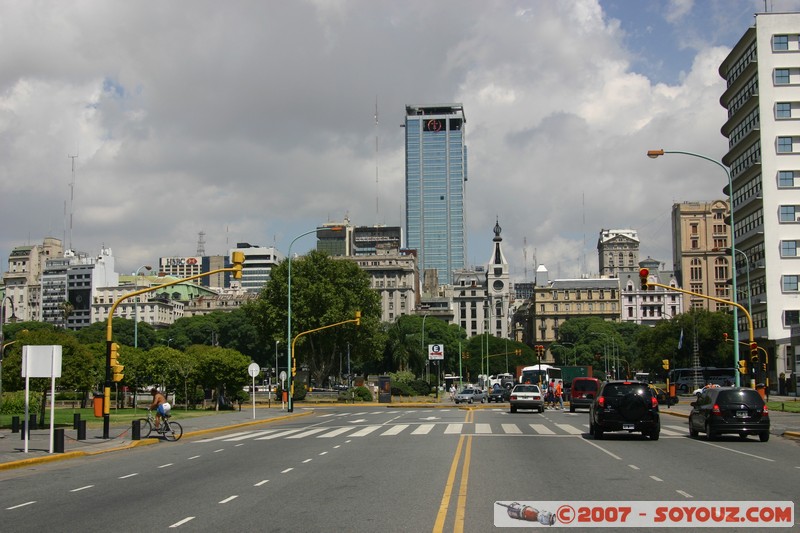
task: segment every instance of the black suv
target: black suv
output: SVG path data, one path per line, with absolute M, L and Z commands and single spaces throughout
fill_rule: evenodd
M 692 437 L 697 437 L 699 432 L 705 433 L 708 440 L 714 440 L 719 434 L 738 434 L 741 439 L 745 439 L 750 435 L 757 434 L 762 442 L 768 441 L 770 433 L 770 422 L 768 408 L 758 391 L 744 387 L 718 387 L 703 390 L 696 401 L 691 403 L 692 410 L 689 416 L 689 432 Z
M 647 383 L 635 381 L 617 381 L 605 381 L 590 407 L 590 432 L 596 440 L 602 439 L 604 432 L 611 431 L 641 432 L 652 440 L 658 440 L 660 432 L 660 424 L 658 402 Z

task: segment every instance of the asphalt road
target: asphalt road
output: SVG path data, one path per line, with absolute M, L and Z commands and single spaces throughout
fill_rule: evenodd
M 783 501 L 797 499 L 800 483 L 799 442 L 774 436 L 768 443 L 731 437 L 712 442 L 689 438 L 685 419 L 662 415 L 662 438 L 654 442 L 637 435 L 611 434 L 597 442 L 588 435 L 588 414 L 557 411 L 508 413 L 504 406 L 478 410 L 440 409 L 391 409 L 355 406 L 318 409 L 313 416 L 142 447 L 103 455 L 0 472 L 0 526 L 4 532 L 48 530 L 91 532 L 177 529 L 187 531 L 452 531 L 485 531 L 494 529 L 495 501 L 614 501 L 647 500 L 688 504 L 694 501 Z

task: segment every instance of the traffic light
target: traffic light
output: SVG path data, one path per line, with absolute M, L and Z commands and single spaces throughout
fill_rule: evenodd
M 515 349 L 515 355 L 520 356 L 522 354 L 522 350 L 520 349 Z
M 119 355 L 118 350 L 120 346 L 116 343 L 111 343 L 110 350 L 110 365 L 112 376 L 112 381 L 119 382 L 123 380 L 124 376 L 123 372 L 124 366 L 120 364 L 118 359 Z
M 726 342 L 728 341 L 728 335 L 727 333 L 723 333 L 723 341 Z
M 244 253 L 239 251 L 234 251 L 231 255 L 231 262 L 233 263 L 234 273 L 234 279 L 238 280 L 242 278 L 242 265 L 245 260 Z
M 747 361 L 743 359 L 742 359 L 738 361 L 739 368 L 738 369 L 741 374 L 747 374 L 748 371 L 747 366 Z
M 751 342 L 750 345 L 750 356 L 751 362 L 756 363 L 757 363 L 759 358 L 758 351 L 758 346 L 756 342 Z
M 639 272 L 640 282 L 640 286 L 641 290 L 648 290 L 648 280 L 649 270 L 646 268 L 641 268 Z
M 358 326 L 360 326 L 361 315 L 361 311 L 355 311 L 355 324 Z
M 669 370 L 670 366 L 670 364 L 669 359 L 663 359 L 662 362 L 662 368 L 665 370 Z

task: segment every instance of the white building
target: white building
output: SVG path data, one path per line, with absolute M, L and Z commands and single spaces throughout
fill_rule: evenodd
M 739 304 L 747 302 L 747 276 L 749 272 L 753 323 L 756 341 L 770 353 L 770 382 L 775 383 L 781 372 L 800 373 L 800 359 L 797 355 L 799 341 L 792 342 L 791 328 L 800 324 L 800 126 L 800 13 L 757 13 L 754 21 L 719 67 L 719 73 L 727 82 L 727 88 L 720 98 L 720 104 L 728 110 L 728 119 L 720 130 L 729 141 L 729 149 L 722 162 L 729 167 L 733 184 L 732 205 L 736 254 L 735 263 Z M 739 313 L 739 336 L 747 341 L 748 331 L 746 317 Z
M 276 247 L 266 247 L 244 243 L 237 243 L 237 247 L 229 251 L 229 261 L 232 264 L 231 258 L 234 252 L 242 252 L 245 258 L 242 270 L 242 277 L 239 283 L 242 289 L 249 292 L 258 294 L 270 278 L 271 269 L 286 258 L 284 255 L 277 251 Z

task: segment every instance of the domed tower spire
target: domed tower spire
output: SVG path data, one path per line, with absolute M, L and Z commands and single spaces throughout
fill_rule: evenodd
M 503 240 L 501 236 L 502 229 L 499 224 L 499 216 L 494 227 L 493 250 L 491 259 L 486 272 L 487 282 L 488 309 L 492 326 L 490 330 L 496 337 L 507 338 L 509 333 L 508 323 L 511 288 L 510 284 L 509 267 L 503 253 L 501 244 Z

